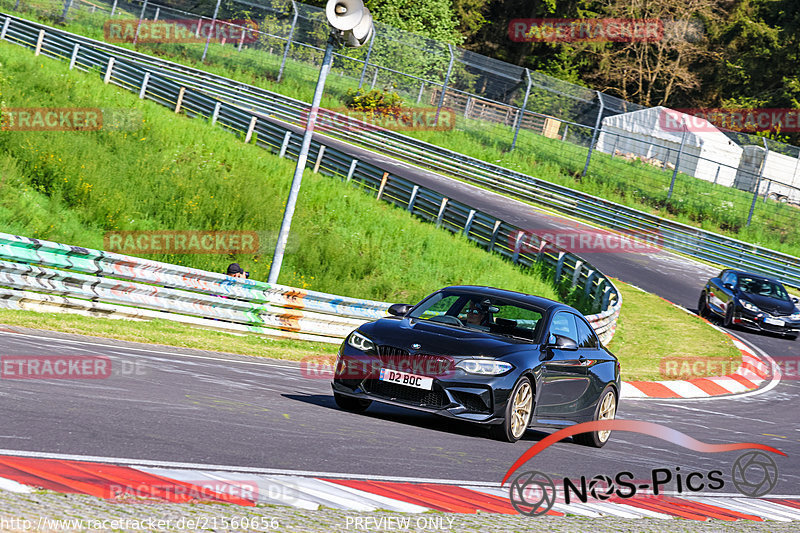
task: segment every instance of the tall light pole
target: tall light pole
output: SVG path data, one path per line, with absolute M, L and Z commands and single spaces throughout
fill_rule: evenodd
M 302 143 L 273 258 L 268 279 L 269 283 L 276 284 L 279 276 L 303 174 L 306 164 L 326 78 L 331 68 L 334 43 L 350 47 L 360 47 L 370 39 L 374 31 L 371 14 L 361 0 L 329 0 L 326 5 L 326 16 L 331 27 L 331 31 L 325 51 Z

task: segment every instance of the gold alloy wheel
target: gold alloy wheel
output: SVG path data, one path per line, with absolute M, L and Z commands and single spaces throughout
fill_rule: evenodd
M 609 391 L 603 398 L 599 411 L 598 420 L 614 420 L 616 411 L 615 393 L 613 391 Z M 597 431 L 597 436 L 600 442 L 606 442 L 611 434 L 610 430 Z
M 511 426 L 511 430 L 514 438 L 520 438 L 525 431 L 529 423 L 532 409 L 532 391 L 530 383 L 526 380 L 522 384 L 517 391 L 513 401 L 513 406 Z

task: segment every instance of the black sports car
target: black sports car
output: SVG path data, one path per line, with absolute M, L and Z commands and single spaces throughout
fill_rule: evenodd
M 410 408 L 477 423 L 487 424 L 495 437 L 510 442 L 518 441 L 530 425 L 560 427 L 587 421 L 615 418 L 620 389 L 620 366 L 616 357 L 603 347 L 594 331 L 583 316 L 571 307 L 548 299 L 510 291 L 478 286 L 454 286 L 439 290 L 416 305 L 395 304 L 388 310 L 393 316 L 365 324 L 349 335 L 340 348 L 332 387 L 336 403 L 343 409 L 360 412 L 368 408 L 372 401 Z M 611 432 L 602 431 L 577 435 L 574 440 L 586 445 L 602 447 L 607 441 Z
M 698 303 L 698 313 L 702 316 L 716 315 L 722 319 L 725 326 L 739 325 L 752 329 L 782 334 L 796 340 L 800 327 L 800 311 L 797 298 L 791 298 L 784 287 L 779 281 L 757 274 L 729 269 L 725 269 L 716 277 L 710 279 L 702 290 Z

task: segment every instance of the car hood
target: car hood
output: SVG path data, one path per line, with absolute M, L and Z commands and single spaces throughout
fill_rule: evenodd
M 776 315 L 789 315 L 794 312 L 795 306 L 793 302 L 780 300 L 770 297 L 746 293 L 741 293 L 741 299 L 749 301 L 763 311 Z
M 364 325 L 358 329 L 379 346 L 390 346 L 406 350 L 412 353 L 421 353 L 435 355 L 497 357 L 523 349 L 530 349 L 532 344 L 521 339 L 502 336 L 472 330 L 433 323 L 426 320 L 399 318 L 385 318 Z M 417 343 L 420 347 L 411 347 Z

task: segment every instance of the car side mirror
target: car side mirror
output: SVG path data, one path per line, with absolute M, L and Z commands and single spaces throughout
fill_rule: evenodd
M 578 348 L 577 343 L 572 339 L 566 336 L 555 334 L 550 334 L 550 337 L 544 347 L 547 348 L 565 350 L 577 350 Z
M 796 297 L 792 297 L 792 302 L 796 305 L 800 304 L 800 298 Z
M 389 307 L 388 312 L 390 315 L 402 317 L 406 315 L 414 306 L 410 304 L 394 304 Z

